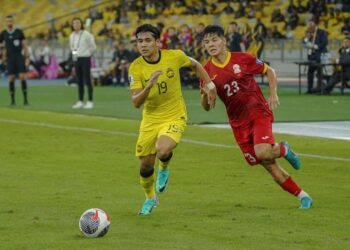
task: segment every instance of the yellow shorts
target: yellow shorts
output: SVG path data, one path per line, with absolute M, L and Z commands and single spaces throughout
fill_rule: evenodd
M 144 156 L 154 154 L 156 154 L 156 141 L 162 134 L 171 138 L 178 144 L 182 135 L 187 124 L 186 120 L 179 119 L 171 122 L 157 123 L 153 123 L 141 124 L 140 129 L 139 136 L 136 145 L 136 156 Z

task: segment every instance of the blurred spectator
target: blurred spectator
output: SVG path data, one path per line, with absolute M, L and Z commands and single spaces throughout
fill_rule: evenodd
M 272 24 L 274 22 L 282 22 L 286 19 L 285 18 L 280 9 L 276 9 L 272 12 L 271 16 L 271 20 Z
M 207 15 L 208 13 L 207 4 L 205 0 L 201 0 L 198 7 L 197 12 L 198 10 L 197 14 L 200 15 Z
M 243 3 L 243 2 L 240 1 L 238 7 L 238 9 L 235 13 L 235 18 L 240 18 L 245 16 L 245 7 Z
M 296 12 L 300 14 L 305 13 L 307 11 L 307 7 L 303 5 L 302 0 L 298 0 L 298 3 L 296 7 Z
M 266 37 L 267 31 L 267 29 L 265 25 L 261 20 L 262 19 L 257 19 L 257 22 L 254 28 L 254 32 L 257 34 L 261 35 L 262 37 Z
M 116 44 L 116 49 L 114 53 L 113 54 L 113 59 L 112 59 L 114 66 L 113 79 L 113 83 L 115 84 L 119 83 L 123 85 L 127 84 L 126 83 L 128 66 L 132 60 L 131 56 L 130 51 L 125 48 L 125 44 L 123 42 L 119 42 L 117 43 Z
M 347 18 L 344 23 L 344 25 L 341 29 L 341 33 L 348 36 L 350 35 L 350 18 Z
M 43 75 L 46 67 L 50 63 L 51 51 L 45 39 L 41 39 L 40 41 L 39 48 L 36 49 L 34 54 L 35 60 L 33 64 L 33 65 L 39 74 L 40 79 Z
M 146 3 L 145 8 L 145 18 L 147 18 L 152 19 L 156 17 L 156 5 L 154 0 L 150 0 Z
M 91 19 L 91 23 L 92 25 L 94 21 L 97 20 L 102 19 L 102 13 L 97 10 L 99 9 L 95 8 L 90 8 L 89 11 L 89 18 Z
M 288 13 L 286 16 L 286 21 L 285 19 L 286 24 L 286 28 L 288 25 L 293 31 L 298 25 L 299 21 L 299 17 L 297 13 L 298 12 L 293 11 L 292 13 Z
M 177 34 L 177 30 L 173 27 L 172 26 L 168 28 L 167 32 L 163 33 L 162 37 L 161 38 L 162 48 L 165 49 L 175 49 L 176 45 L 177 44 L 181 41 L 180 40 Z
M 190 53 L 192 44 L 193 42 L 192 32 L 188 25 L 186 24 L 184 24 L 180 26 L 180 31 L 179 38 L 183 48 L 184 48 L 185 52 L 186 53 Z
M 281 33 L 282 32 L 278 31 L 278 27 L 275 25 L 274 25 L 271 32 L 271 37 L 274 39 L 284 39 L 287 37 Z
M 336 68 L 336 70 L 330 78 L 325 88 L 325 92 L 328 93 L 332 92 L 334 86 L 342 80 L 342 73 L 343 75 L 343 80 L 348 81 L 350 81 L 350 36 L 346 37 L 345 37 L 339 50 L 339 58 L 333 61 L 341 64 L 345 64 L 342 69 L 341 67 Z M 319 91 L 321 90 L 320 88 Z
M 286 9 L 287 13 L 297 12 L 297 8 L 294 4 L 294 0 L 289 0 L 289 4 Z
M 321 29 L 316 26 L 315 22 L 311 21 L 308 24 L 303 42 L 304 46 L 308 49 L 308 61 L 312 63 L 321 63 L 321 54 L 327 52 L 328 38 L 327 33 Z M 308 85 L 306 94 L 312 94 L 314 91 L 313 86 L 314 74 L 317 70 L 318 82 L 318 86 L 321 86 L 322 82 L 321 81 L 322 76 L 321 67 L 313 65 L 308 66 L 307 79 Z
M 231 22 L 229 25 L 227 35 L 226 33 L 227 45 L 230 52 L 245 52 L 245 49 L 244 44 L 242 40 L 242 36 L 238 31 L 238 24 L 235 22 Z
M 134 60 L 140 56 L 140 54 L 137 49 L 137 42 L 136 37 L 132 37 L 130 42 L 132 45 L 132 46 L 130 50 L 129 63 L 128 68 L 130 65 Z
M 234 13 L 234 10 L 232 6 L 231 5 L 230 1 L 228 1 L 227 4 L 222 11 L 222 12 L 226 14 L 230 14 Z

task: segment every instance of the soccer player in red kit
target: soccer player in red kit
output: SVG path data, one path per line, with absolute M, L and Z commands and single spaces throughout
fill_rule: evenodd
M 285 190 L 293 195 L 298 197 L 300 201 L 300 208 L 307 209 L 311 207 L 313 202 L 310 196 L 297 185 L 286 171 L 282 169 L 275 159 L 283 157 L 296 169 L 300 169 L 301 165 L 300 159 L 291 149 L 287 142 L 275 143 L 274 137 L 272 131 L 272 123 L 274 119 L 272 110 L 279 105 L 279 101 L 277 93 L 277 81 L 274 69 L 248 53 L 232 52 L 227 52 L 227 45 L 223 30 L 220 26 L 210 25 L 204 29 L 202 42 L 205 48 L 211 57 L 204 67 L 216 86 L 218 95 L 226 107 L 228 117 L 233 133 L 240 148 L 247 162 L 251 165 L 261 164 L 271 175 L 276 182 Z M 266 101 L 261 91 L 254 78 L 254 74 L 267 74 L 269 85 L 269 99 Z M 202 105 L 205 110 L 209 110 L 206 93 L 201 89 Z

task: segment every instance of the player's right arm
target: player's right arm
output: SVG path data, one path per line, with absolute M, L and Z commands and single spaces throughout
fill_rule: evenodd
M 206 92 L 202 89 L 200 90 L 201 98 L 201 104 L 204 110 L 209 111 L 210 111 L 211 108 L 210 107 L 208 100 L 208 96 Z
M 156 84 L 158 77 L 164 73 L 160 70 L 156 70 L 158 71 L 153 72 L 151 76 L 147 85 L 143 88 L 137 88 L 131 89 L 131 92 L 132 100 L 134 107 L 139 108 L 145 101 L 148 96 L 150 91 L 154 84 Z

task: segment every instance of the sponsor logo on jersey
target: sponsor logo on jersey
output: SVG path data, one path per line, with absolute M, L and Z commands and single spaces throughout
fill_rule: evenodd
M 213 82 L 215 80 L 218 75 L 216 74 L 212 76 L 211 79 Z
M 233 70 L 235 74 L 237 74 L 241 73 L 241 70 L 239 65 L 238 64 L 234 64 L 233 66 Z
M 270 138 L 269 136 L 265 136 L 261 137 L 261 139 L 266 140 Z

